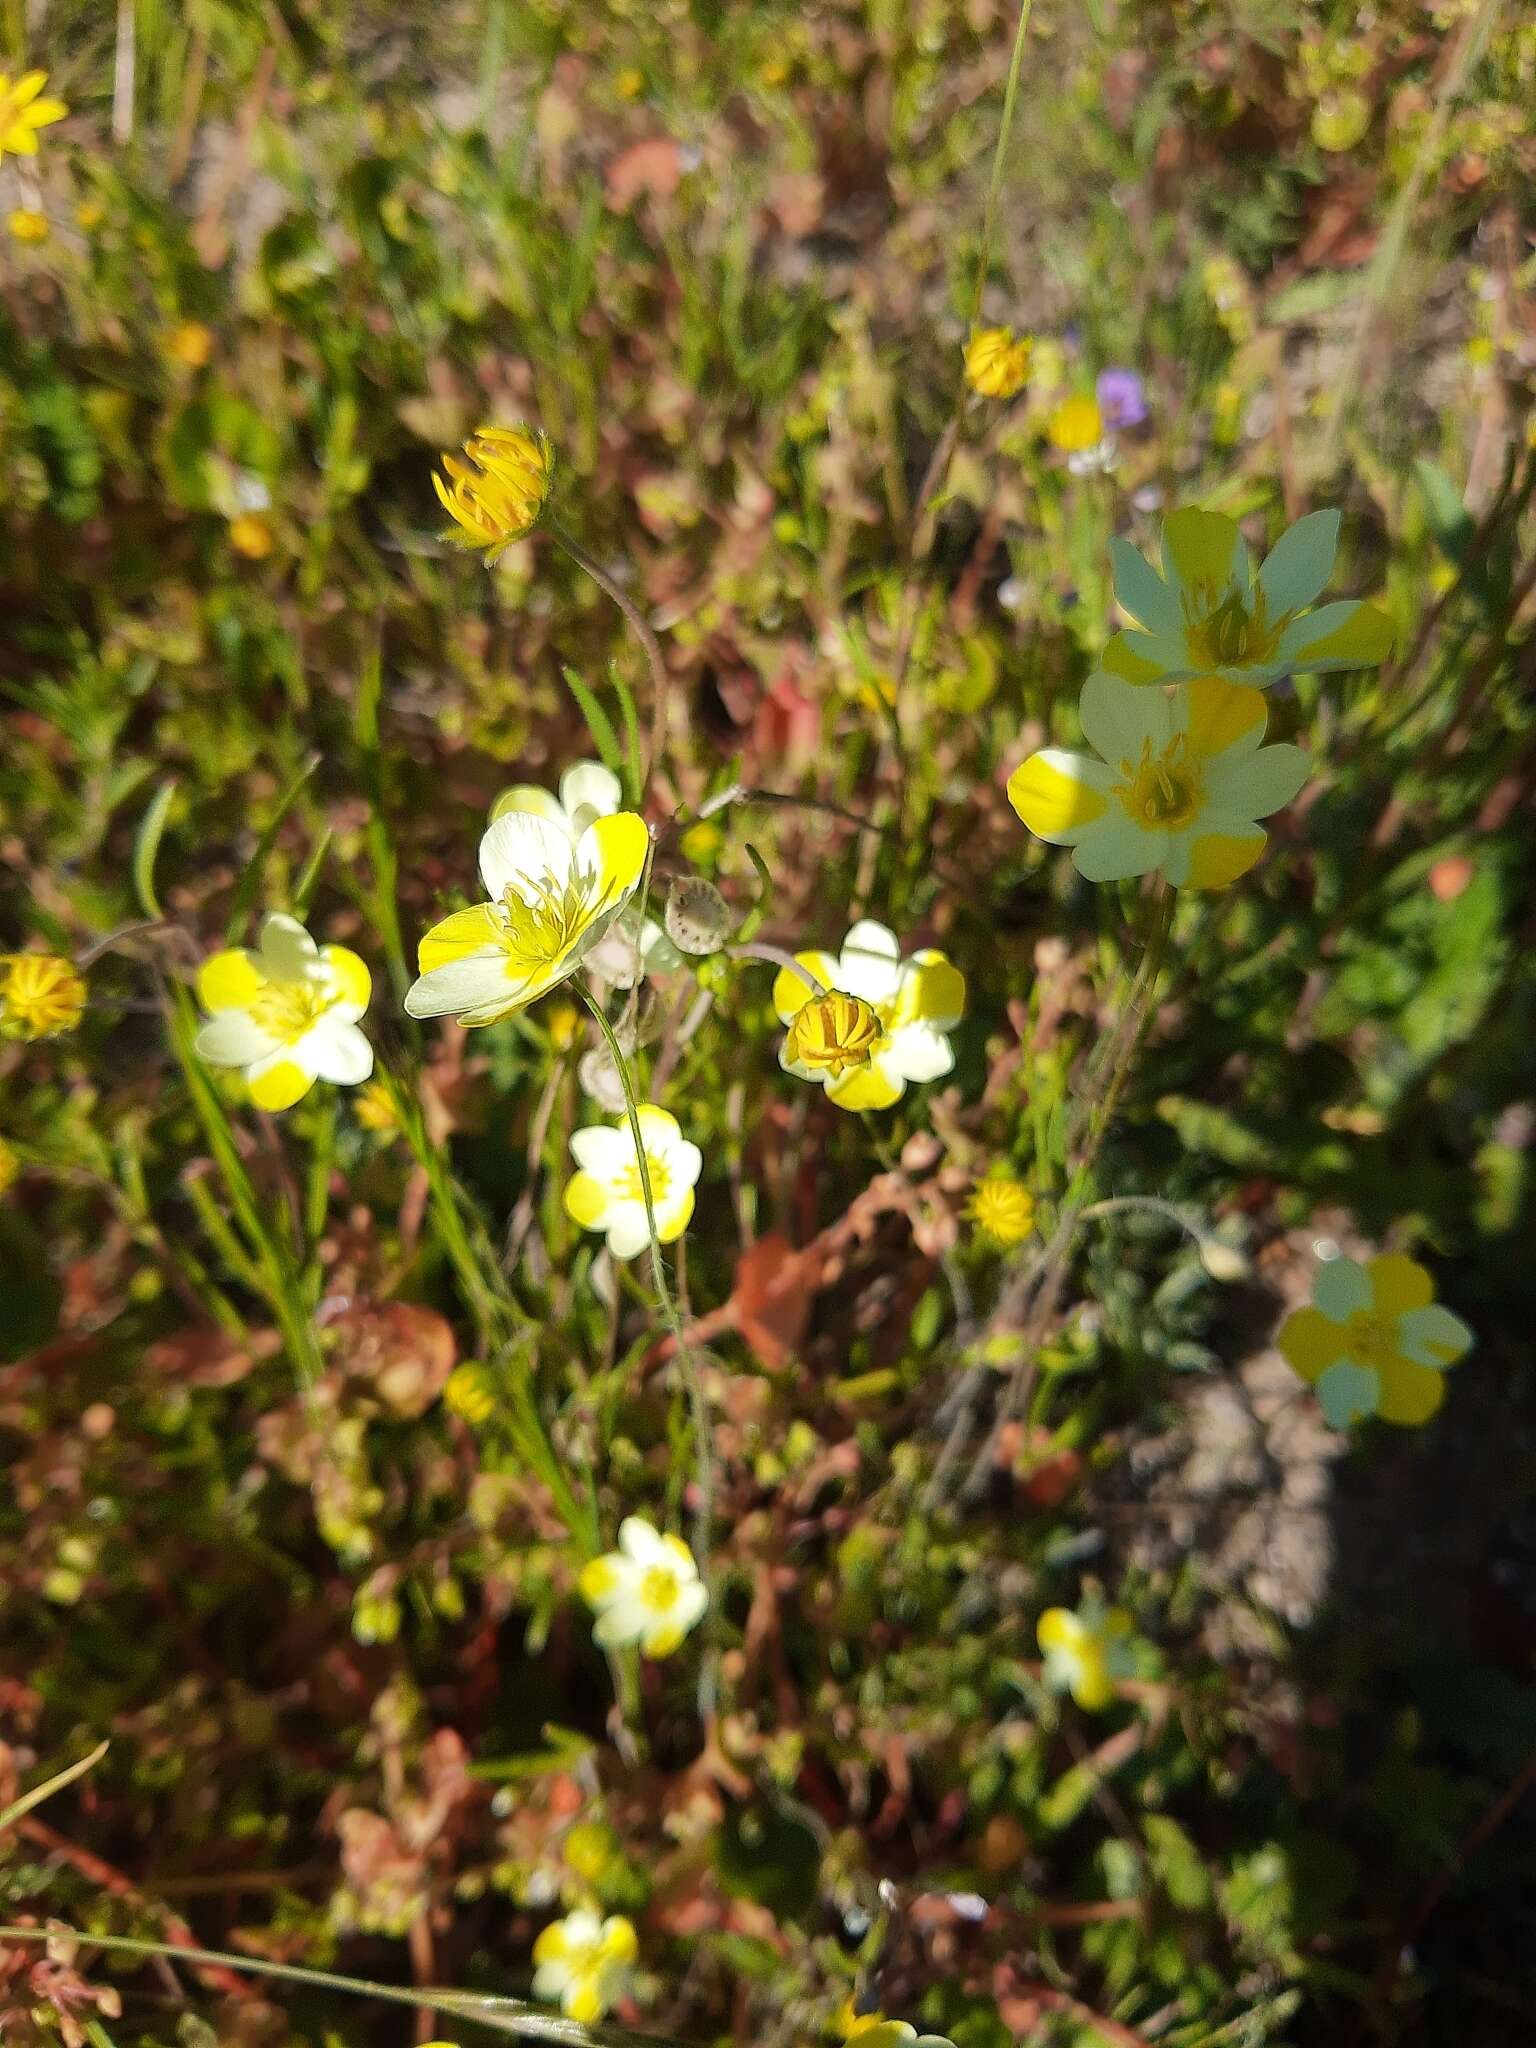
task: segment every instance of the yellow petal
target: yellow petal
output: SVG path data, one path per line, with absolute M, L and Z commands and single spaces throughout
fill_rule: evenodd
M 1365 1271 L 1371 1284 L 1374 1310 L 1380 1315 L 1393 1316 L 1430 1305 L 1434 1299 L 1433 1281 L 1429 1273 L 1423 1266 L 1401 1254 L 1387 1254 L 1368 1260 Z
M 604 1923 L 599 1950 L 608 1961 L 630 1963 L 637 1959 L 639 1951 L 636 1930 L 628 1919 L 622 1916 L 614 1916 Z
M 267 1111 L 280 1111 L 292 1106 L 303 1097 L 312 1084 L 312 1076 L 293 1060 L 280 1060 L 258 1073 L 247 1077 L 252 1100 L 258 1108 Z
M 606 899 L 610 902 L 631 892 L 638 883 L 644 867 L 649 845 L 649 832 L 644 820 L 637 813 L 623 811 L 593 821 L 583 834 L 580 844 L 584 855 L 591 858 L 595 850 L 595 862 Z
M 536 1965 L 563 1960 L 567 1953 L 567 1939 L 563 1922 L 556 1921 L 545 1927 L 535 1940 L 532 1951 L 532 1957 Z
M 780 1021 L 787 1024 L 818 992 L 803 976 L 788 968 L 780 968 L 774 982 L 772 992 L 773 1006 Z M 836 985 L 838 962 L 827 951 L 806 951 L 795 954 L 795 959 L 826 989 Z
M 227 949 L 211 956 L 200 966 L 197 976 L 197 995 L 203 1007 L 211 1012 L 227 1009 L 247 1009 L 267 985 L 266 978 L 256 965 L 251 954 L 244 949 Z
M 1148 636 L 1123 629 L 1112 637 L 1100 658 L 1100 668 L 1132 683 L 1142 685 L 1157 682 L 1166 672 L 1162 663 L 1138 650 L 1148 641 Z
M 1191 507 L 1171 513 L 1164 525 L 1164 557 L 1185 585 L 1203 584 L 1225 588 L 1231 577 L 1239 534 L 1236 522 L 1227 516 Z
M 321 947 L 321 958 L 332 974 L 338 994 L 344 1002 L 366 1009 L 371 997 L 371 973 L 364 961 L 350 949 L 337 945 Z
M 1221 834 L 1207 834 L 1196 839 L 1190 848 L 1187 886 L 1200 889 L 1218 888 L 1227 886 L 1249 870 L 1259 858 L 1266 841 L 1266 833 L 1259 831 L 1253 835 L 1240 837 Z
M 1087 1711 L 1100 1711 L 1112 1703 L 1115 1697 L 1115 1688 L 1102 1653 L 1095 1643 L 1084 1646 L 1081 1663 L 1071 1680 L 1072 1695 L 1080 1707 Z
M 1380 1391 L 1377 1413 L 1387 1421 L 1410 1426 L 1422 1424 L 1436 1412 L 1444 1399 L 1445 1381 L 1442 1373 L 1398 1355 L 1379 1367 Z
M 941 950 L 926 949 L 913 957 L 913 971 L 907 975 L 899 993 L 896 1018 L 900 1023 L 925 1022 L 948 1029 L 963 1015 L 966 995 L 966 979 Z
M 605 1229 L 612 1202 L 611 1191 L 589 1173 L 577 1172 L 567 1184 L 562 1197 L 567 1214 L 584 1229 Z
M 881 1065 L 877 1051 L 864 1065 L 849 1068 L 829 1082 L 826 1089 L 827 1097 L 840 1108 L 853 1112 L 886 1108 L 898 1101 L 905 1090 L 905 1077 L 890 1073 Z
M 1075 1653 L 1080 1650 L 1084 1633 L 1081 1623 L 1071 1610 L 1058 1607 L 1042 1612 L 1037 1624 L 1037 1640 L 1042 1651 L 1060 1651 Z
M 1008 801 L 1028 828 L 1042 838 L 1055 839 L 1103 817 L 1108 807 L 1106 798 L 1089 784 L 1080 771 L 1085 759 L 1054 748 L 1032 754 L 1009 778 L 1007 788 Z
M 578 1589 L 581 1596 L 589 1605 L 597 1605 L 617 1588 L 621 1581 L 621 1561 L 610 1554 L 589 1561 L 583 1568 L 578 1579 Z M 535 1959 L 540 1959 L 535 1949 Z
M 1277 1347 L 1290 1365 L 1307 1383 L 1315 1382 L 1324 1370 L 1345 1355 L 1344 1327 L 1309 1305 L 1294 1312 L 1281 1327 L 1276 1340 Z
M 1255 731 L 1262 737 L 1268 713 L 1263 692 L 1244 686 L 1232 684 L 1217 676 L 1208 676 L 1192 679 L 1187 688 L 1189 742 L 1196 753 L 1206 757 L 1224 751 Z
M 594 1980 L 588 1976 L 577 1980 L 563 2000 L 564 2010 L 572 2018 L 586 2025 L 602 2018 L 606 2008 Z
M 420 942 L 418 952 L 419 971 L 424 974 L 436 968 L 455 962 L 484 949 L 498 947 L 502 928 L 492 905 L 483 904 L 453 913 L 431 928 Z

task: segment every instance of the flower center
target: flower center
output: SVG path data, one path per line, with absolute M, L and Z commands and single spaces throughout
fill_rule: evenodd
M 1367 1310 L 1358 1310 L 1351 1314 L 1346 1323 L 1346 1354 L 1357 1364 L 1365 1368 L 1380 1370 L 1398 1356 L 1400 1350 L 1395 1320 Z
M 594 899 L 590 892 L 594 877 L 578 874 L 561 883 L 548 873 L 535 882 L 531 903 L 509 885 L 502 898 L 500 943 L 507 957 L 508 973 L 515 978 L 531 977 L 561 962 L 593 924 L 607 904 L 607 893 Z
M 668 1163 L 647 1151 L 645 1157 L 650 1183 L 653 1206 L 658 1206 L 667 1199 L 671 1183 L 671 1170 Z M 645 1198 L 643 1182 L 638 1163 L 632 1163 L 623 1169 L 617 1184 L 621 1198 L 643 1204 Z
M 1151 740 L 1144 741 L 1139 763 L 1123 760 L 1120 765 L 1124 780 L 1113 789 L 1135 823 L 1148 827 L 1176 829 L 1188 824 L 1201 808 L 1203 791 L 1197 762 L 1191 757 L 1185 734 L 1178 734 L 1160 754 L 1153 755 Z
M 0 956 L 0 1035 L 27 1038 L 51 1036 L 70 1029 L 80 1020 L 86 997 L 85 985 L 68 961 L 54 955 L 24 955 Z
M 851 1068 L 867 1064 L 883 1030 L 875 1009 L 863 999 L 835 990 L 805 1004 L 795 1015 L 789 1027 L 787 1046 L 790 1057 L 806 1068 L 836 1076 Z
M 644 1604 L 654 1612 L 666 1613 L 676 1604 L 680 1589 L 676 1573 L 667 1565 L 655 1564 L 646 1569 L 640 1584 L 640 1595 Z
M 252 1018 L 271 1036 L 286 1044 L 297 1043 L 337 1001 L 337 996 L 318 981 L 270 982 L 253 1000 L 250 1007 Z
M 1184 597 L 1188 647 L 1197 661 L 1213 668 L 1244 667 L 1271 659 L 1287 620 L 1283 617 L 1269 624 L 1263 587 L 1255 586 L 1250 598 L 1234 586 L 1219 601 L 1211 585 L 1198 585 Z

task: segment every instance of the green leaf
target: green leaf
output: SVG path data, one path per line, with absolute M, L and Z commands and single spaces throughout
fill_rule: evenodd
M 161 784 L 150 804 L 136 834 L 132 858 L 132 873 L 135 890 L 140 906 L 147 917 L 158 920 L 164 916 L 154 886 L 154 872 L 160 843 L 177 786 L 173 780 Z
M 309 757 L 281 794 L 252 858 L 240 878 L 226 929 L 226 937 L 231 943 L 237 940 L 257 898 L 266 864 L 283 823 L 306 783 L 319 765 L 320 757 L 317 752 Z
M 617 734 L 611 720 L 587 684 L 574 670 L 567 666 L 562 671 L 565 682 L 582 713 L 601 761 L 616 776 L 623 780 L 624 760 Z

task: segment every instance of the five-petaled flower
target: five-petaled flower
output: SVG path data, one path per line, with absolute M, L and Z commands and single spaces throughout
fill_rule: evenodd
M 1009 326 L 978 330 L 972 334 L 965 350 L 965 374 L 970 386 L 983 396 L 1005 399 L 1015 396 L 1028 381 L 1033 345 L 1029 336 L 1017 336 Z
M 360 956 L 336 944 L 319 947 L 302 924 L 287 914 L 271 914 L 263 922 L 258 949 L 230 948 L 211 956 L 198 971 L 196 993 L 210 1017 L 197 1034 L 196 1050 L 211 1065 L 243 1069 L 252 1101 L 262 1110 L 277 1111 L 292 1107 L 318 1079 L 347 1087 L 365 1081 L 373 1070 L 373 1051 L 359 1024 L 371 997 L 371 974 Z
M 1024 1241 L 1034 1229 L 1036 1209 L 1034 1196 L 1024 1184 L 1010 1173 L 995 1171 L 987 1174 L 977 1182 L 966 1212 L 981 1232 L 999 1246 L 1010 1247 Z
M 600 2020 L 628 1991 L 638 1953 L 638 1941 L 632 1922 L 619 1915 L 601 1920 L 592 1910 L 577 1909 L 543 1929 L 534 1944 L 533 1959 L 536 1967 L 531 1989 L 536 1997 L 558 2004 L 569 2017 L 585 2024 Z
M 645 868 L 649 837 L 642 817 L 626 811 L 594 819 L 574 842 L 565 823 L 515 809 L 495 819 L 482 838 L 478 865 L 489 902 L 451 914 L 426 933 L 419 946 L 419 976 L 406 994 L 405 1009 L 415 1018 L 454 1015 L 466 1026 L 487 1025 L 525 1007 L 572 975 L 632 896 Z
M 1444 1371 L 1458 1362 L 1473 1345 L 1473 1333 L 1461 1319 L 1435 1301 L 1432 1278 L 1423 1266 L 1401 1254 L 1386 1254 L 1362 1264 L 1345 1256 L 1328 1260 L 1316 1272 L 1312 1305 L 1295 1311 L 1282 1326 L 1276 1341 L 1282 1354 L 1301 1377 L 1313 1385 L 1327 1420 L 1337 1429 L 1373 1414 L 1398 1424 L 1421 1425 L 1434 1414 L 1444 1400 Z
M 579 1581 L 580 1594 L 598 1615 L 592 1632 L 595 1643 L 606 1650 L 636 1643 L 645 1657 L 660 1658 L 673 1654 L 704 1613 L 709 1598 L 690 1548 L 678 1537 L 660 1532 L 642 1518 L 629 1516 L 620 1524 L 618 1550 L 593 1559 L 583 1568 Z
M 1122 1607 L 1107 1607 L 1093 1594 L 1083 1600 L 1077 1611 L 1057 1607 L 1046 1610 L 1039 1618 L 1036 1635 L 1044 1657 L 1045 1680 L 1056 1690 L 1069 1691 L 1078 1706 L 1089 1712 L 1103 1711 L 1115 1699 L 1118 1681 L 1132 1674 L 1130 1639 L 1133 1628 L 1132 1616 Z
M 1303 517 L 1283 535 L 1256 573 L 1236 521 L 1222 514 L 1191 508 L 1173 512 L 1164 525 L 1162 576 L 1123 538 L 1110 540 L 1116 596 L 1123 609 L 1146 630 L 1123 630 L 1110 641 L 1103 658 L 1105 668 L 1137 684 L 1215 674 L 1231 682 L 1263 688 L 1291 671 L 1322 672 L 1374 665 L 1391 649 L 1392 625 L 1383 612 L 1357 601 L 1337 602 L 1307 613 L 1329 580 L 1337 549 L 1339 514 L 1326 510 Z
M 651 1241 L 638 1153 L 627 1115 L 614 1126 L 589 1126 L 573 1132 L 570 1146 L 580 1168 L 564 1189 L 564 1206 L 573 1219 L 585 1229 L 606 1232 L 608 1252 L 615 1258 L 632 1258 Z M 684 1137 L 675 1116 L 654 1104 L 640 1104 L 637 1109 L 658 1243 L 670 1243 L 682 1234 L 694 1212 L 694 1189 L 703 1163 L 699 1147 Z
M 42 70 L 33 70 L 14 79 L 0 72 L 0 160 L 8 152 L 18 155 L 35 156 L 38 152 L 38 130 L 67 116 L 68 107 L 59 99 L 41 96 L 49 74 Z
M 84 979 L 69 961 L 51 953 L 0 954 L 0 1038 L 35 1040 L 66 1034 L 78 1025 L 86 1005 L 87 989 Z
M 463 444 L 463 460 L 449 453 L 440 458 L 448 480 L 433 472 L 435 493 L 455 523 L 444 536 L 456 544 L 481 551 L 488 565 L 494 564 L 506 548 L 532 531 L 543 511 L 553 480 L 554 457 L 550 442 L 541 430 L 521 426 L 482 426 Z
M 1096 756 L 1050 747 L 1031 755 L 1008 779 L 1008 797 L 1019 817 L 1039 838 L 1072 848 L 1074 863 L 1086 880 L 1111 881 L 1160 871 L 1175 887 L 1223 888 L 1253 867 L 1268 836 L 1255 822 L 1292 801 L 1306 777 L 1307 756 L 1291 743 L 1262 747 L 1268 709 L 1261 693 L 1207 676 L 1166 689 L 1140 689 L 1110 674 L 1091 675 L 1080 694 L 1079 719 Z
M 885 1108 L 897 1102 L 909 1083 L 940 1078 L 954 1066 L 949 1037 L 965 1009 L 965 979 L 941 951 L 928 948 L 903 961 L 897 936 L 878 922 L 863 919 L 848 932 L 839 957 L 818 949 L 795 955 L 806 976 L 787 966 L 778 973 L 772 993 L 776 1013 L 790 1027 L 780 1057 L 785 1071 L 824 1084 L 830 1100 L 849 1110 Z

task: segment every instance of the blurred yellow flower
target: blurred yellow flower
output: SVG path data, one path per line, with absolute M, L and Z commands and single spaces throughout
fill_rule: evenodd
M 587 2025 L 600 2019 L 628 1992 L 638 1951 L 638 1938 L 630 1920 L 614 1915 L 600 1921 L 597 1913 L 580 1908 L 542 1930 L 533 1947 L 535 1971 L 531 1988 L 535 1997 L 558 2004 L 570 2018 Z
M 394 1098 L 388 1086 L 382 1080 L 371 1080 L 358 1089 L 353 1106 L 358 1122 L 366 1129 L 376 1134 L 392 1133 L 399 1129 L 399 1120 Z
M 0 72 L 0 160 L 8 152 L 23 156 L 35 156 L 38 151 L 38 130 L 65 117 L 69 109 L 61 100 L 41 96 L 48 74 L 42 70 L 33 70 L 14 79 Z
M 779 1060 L 785 1071 L 825 1085 L 830 1100 L 851 1111 L 889 1107 L 901 1097 L 909 1083 L 934 1080 L 951 1071 L 954 1056 L 948 1040 L 965 1009 L 965 979 L 940 950 L 927 948 L 904 960 L 895 933 L 875 920 L 862 920 L 849 930 L 839 956 L 818 950 L 795 955 L 805 974 L 785 966 L 776 978 L 772 992 L 776 1013 L 789 1029 Z M 811 979 L 823 986 L 818 995 Z
M 485 1367 L 474 1363 L 465 1363 L 456 1367 L 450 1375 L 443 1389 L 443 1402 L 450 1412 L 473 1424 L 483 1423 L 495 1412 L 496 1396 Z
M 635 1256 L 651 1241 L 644 1189 L 633 1133 L 626 1114 L 615 1126 L 590 1126 L 574 1131 L 569 1144 L 580 1169 L 566 1186 L 563 1199 L 566 1212 L 584 1229 L 605 1232 L 610 1256 L 621 1259 Z M 692 1216 L 702 1157 L 699 1147 L 685 1138 L 675 1116 L 654 1104 L 642 1103 L 637 1109 L 658 1243 L 671 1243 L 682 1234 Z
M 276 537 L 270 522 L 258 512 L 241 512 L 229 522 L 229 540 L 236 552 L 247 559 L 260 560 L 270 555 L 276 545 Z
M 645 73 L 637 67 L 631 66 L 623 69 L 616 75 L 614 83 L 617 94 L 628 101 L 638 98 L 645 88 Z
M 1068 1691 L 1083 1710 L 1093 1712 L 1109 1707 L 1116 1695 L 1116 1680 L 1130 1675 L 1129 1640 L 1134 1623 L 1129 1613 L 1120 1607 L 1106 1608 L 1097 1598 L 1089 1597 L 1076 1612 L 1058 1607 L 1044 1611 L 1037 1624 L 1037 1638 L 1045 1659 L 1045 1678 L 1054 1689 Z
M 966 1212 L 979 1229 L 1000 1246 L 1006 1247 L 1021 1243 L 1034 1230 L 1036 1205 L 1032 1193 L 1017 1178 L 1005 1173 L 989 1173 L 978 1182 Z
M 168 330 L 163 341 L 164 353 L 173 360 L 191 369 L 199 369 L 208 363 L 213 353 L 215 338 L 212 330 L 202 322 L 190 320 L 179 323 Z
M 1005 326 L 976 331 L 971 337 L 965 351 L 965 375 L 972 388 L 983 396 L 1005 399 L 1015 396 L 1028 382 L 1033 346 L 1029 336 L 1016 336 L 1011 328 Z
M 82 232 L 89 234 L 102 224 L 106 216 L 106 209 L 99 201 L 92 199 L 80 201 L 75 210 L 75 222 Z
M 513 427 L 488 426 L 478 429 L 463 445 L 464 460 L 447 453 L 440 458 L 448 480 L 433 472 L 435 491 L 456 525 L 444 536 L 457 544 L 482 551 L 488 565 L 495 563 L 505 549 L 533 529 L 545 506 L 553 478 L 554 457 L 551 444 L 542 431 L 521 425 Z
M 1047 436 L 1053 446 L 1062 453 L 1078 454 L 1097 447 L 1104 437 L 1103 419 L 1097 400 L 1089 395 L 1077 395 L 1066 399 L 1053 409 L 1047 420 Z
M 33 1041 L 66 1033 L 78 1026 L 88 1000 L 86 983 L 69 961 L 54 954 L 0 954 L 0 1037 Z
M 630 1515 L 620 1525 L 617 1550 L 593 1559 L 582 1570 L 578 1584 L 583 1599 L 598 1613 L 592 1640 L 605 1651 L 635 1643 L 646 1657 L 661 1658 L 671 1655 L 701 1618 L 709 1599 L 690 1548 L 678 1537 L 660 1532 L 642 1518 Z
M 7 216 L 7 229 L 13 240 L 26 245 L 38 245 L 48 241 L 50 234 L 50 226 L 46 215 L 37 209 L 23 207 L 12 210 Z
M 349 1086 L 366 1081 L 373 1069 L 373 1050 L 358 1024 L 371 998 L 371 976 L 360 956 L 338 945 L 318 946 L 303 925 L 289 915 L 272 914 L 263 923 L 258 951 L 232 947 L 212 955 L 197 972 L 197 995 L 210 1016 L 197 1035 L 196 1050 L 211 1066 L 241 1068 L 255 1106 L 272 1112 L 289 1108 L 306 1094 L 316 1079 Z
M 1338 1429 L 1372 1414 L 1402 1425 L 1422 1425 L 1444 1401 L 1444 1373 L 1472 1348 L 1474 1334 L 1461 1319 L 1435 1301 L 1432 1277 L 1424 1267 L 1402 1255 L 1389 1253 L 1362 1263 L 1341 1256 L 1321 1264 L 1314 1281 L 1313 1304 L 1294 1312 L 1281 1327 L 1276 1344 L 1293 1369 L 1314 1388 L 1327 1420 Z

